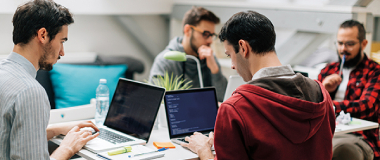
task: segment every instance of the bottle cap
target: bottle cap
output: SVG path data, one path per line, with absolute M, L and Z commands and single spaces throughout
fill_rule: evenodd
M 107 80 L 105 79 L 100 79 L 100 81 L 98 82 L 103 83 L 107 83 Z

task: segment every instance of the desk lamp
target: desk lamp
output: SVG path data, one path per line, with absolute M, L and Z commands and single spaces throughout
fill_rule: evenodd
M 200 86 L 200 88 L 203 88 L 203 79 L 202 77 L 200 64 L 199 59 L 192 55 L 187 55 L 186 53 L 177 51 L 169 51 L 164 54 L 164 58 L 169 60 L 178 61 L 186 61 L 187 59 L 187 58 L 195 60 L 197 64 L 198 74 Z M 184 74 L 183 76 L 185 76 Z

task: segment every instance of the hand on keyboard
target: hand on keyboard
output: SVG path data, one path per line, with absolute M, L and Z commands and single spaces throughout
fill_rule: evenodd
M 189 137 L 187 137 L 186 136 L 185 141 L 188 141 L 188 143 L 182 143 L 181 146 L 185 147 L 198 154 L 200 150 L 205 150 L 209 149 L 211 153 L 211 147 L 213 146 L 214 136 L 213 132 L 210 132 L 209 137 L 206 136 L 201 133 L 197 132 L 194 133 L 194 134 Z
M 92 136 L 93 135 L 97 133 L 92 127 L 86 127 L 79 129 L 82 131 L 83 130 L 91 132 Z
M 83 130 L 79 130 L 81 129 L 77 126 L 75 126 L 69 131 L 62 141 L 60 145 L 56 150 L 51 156 L 51 157 L 56 159 L 61 158 L 62 158 L 62 154 L 63 155 L 69 156 L 67 158 L 71 157 L 72 156 L 76 153 L 89 141 L 95 138 L 100 134 L 98 133 L 94 135 L 93 136 L 90 132 Z

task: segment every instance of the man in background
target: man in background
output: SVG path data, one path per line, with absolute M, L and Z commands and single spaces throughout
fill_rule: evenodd
M 216 159 L 221 160 L 242 159 L 295 160 L 301 159 L 316 160 L 327 160 L 332 158 L 332 139 L 335 128 L 335 118 L 332 105 L 332 101 L 328 93 L 321 84 L 299 74 L 295 74 L 290 65 L 283 66 L 280 62 L 275 51 L 276 36 L 273 25 L 267 17 L 256 12 L 249 11 L 236 13 L 228 20 L 222 28 L 219 37 L 223 43 L 226 55 L 231 58 L 231 68 L 236 70 L 243 79 L 249 83 L 238 87 L 230 98 L 222 103 L 218 111 L 215 126 L 215 139 L 212 133 L 207 137 L 197 132 L 193 135 L 184 139 L 190 143 L 181 144 L 198 154 L 201 160 L 215 159 L 210 148 L 214 144 Z
M 164 59 L 164 54 L 170 51 L 177 51 L 184 52 L 188 55 L 192 55 L 196 57 L 200 60 L 201 69 L 204 87 L 213 86 L 216 88 L 217 96 L 218 101 L 223 101 L 223 99 L 227 83 L 226 79 L 222 74 L 219 64 L 210 47 L 211 44 L 216 37 L 215 30 L 215 25 L 219 23 L 220 19 L 211 12 L 201 7 L 194 7 L 185 13 L 183 20 L 183 37 L 176 37 L 171 40 L 168 45 L 155 59 L 150 72 L 149 81 L 152 82 L 152 79 L 158 76 L 164 76 L 167 71 L 169 76 L 178 76 L 182 75 L 184 79 L 193 81 L 191 84 L 193 88 L 199 88 L 200 85 L 196 61 L 189 59 L 184 62 L 180 62 Z
M 369 59 L 363 51 L 368 43 L 366 39 L 366 32 L 364 26 L 360 22 L 353 20 L 348 20 L 342 23 L 338 31 L 336 44 L 339 57 L 339 62 L 335 62 L 327 65 L 319 74 L 318 79 L 323 84 L 333 100 L 335 108 L 335 113 L 339 113 L 342 111 L 349 113 L 353 117 L 380 123 L 379 115 L 380 93 L 380 65 Z M 380 146 L 379 135 L 379 128 L 356 132 L 349 134 L 334 136 L 333 143 L 333 160 L 366 160 L 379 159 L 380 155 L 379 146 Z M 341 61 L 345 55 L 345 62 Z M 343 67 L 340 66 L 343 62 Z
M 13 50 L 6 59 L 0 61 L 0 149 L 0 159 L 8 160 L 13 159 L 38 160 L 49 159 L 48 146 L 48 140 L 57 135 L 66 135 L 60 145 L 51 156 L 51 159 L 61 160 L 70 158 L 82 148 L 86 143 L 100 134 L 91 135 L 88 131 L 79 131 L 83 127 L 91 127 L 98 131 L 95 125 L 89 121 L 83 122 L 54 125 L 47 127 L 49 119 L 50 109 L 49 101 L 45 90 L 35 79 L 38 69 L 50 70 L 60 57 L 64 55 L 63 43 L 68 40 L 68 25 L 74 22 L 71 14 L 68 9 L 50 0 L 35 0 L 26 3 L 18 7 L 13 18 L 13 38 L 14 46 Z

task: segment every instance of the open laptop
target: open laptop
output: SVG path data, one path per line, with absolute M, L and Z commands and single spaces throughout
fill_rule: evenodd
M 57 109 L 54 109 L 50 110 L 50 115 L 49 124 L 59 123 L 73 121 L 81 120 L 85 119 L 89 119 L 94 118 L 96 108 L 95 104 L 88 104 L 84 105 L 73 107 Z
M 218 107 L 216 95 L 215 88 L 201 88 L 197 89 L 182 90 L 172 91 L 167 91 L 164 97 L 166 114 L 170 138 L 172 142 L 179 144 L 184 141 L 184 137 L 192 135 L 194 132 L 200 132 L 204 134 L 207 134 L 214 130 L 215 122 L 217 114 Z
M 237 75 L 231 75 L 229 78 L 225 93 L 223 101 L 226 101 L 230 96 L 231 98 L 232 93 L 236 90 L 235 89 L 241 85 L 246 84 L 246 83 L 241 76 Z
M 123 146 L 141 144 L 145 145 L 148 141 L 157 115 L 158 110 L 165 92 L 164 88 L 159 87 L 127 79 L 120 78 L 110 105 L 109 110 L 104 123 L 104 126 L 100 127 L 100 135 L 96 138 L 88 142 L 84 147 L 86 149 L 92 152 L 97 153 L 117 148 Z

